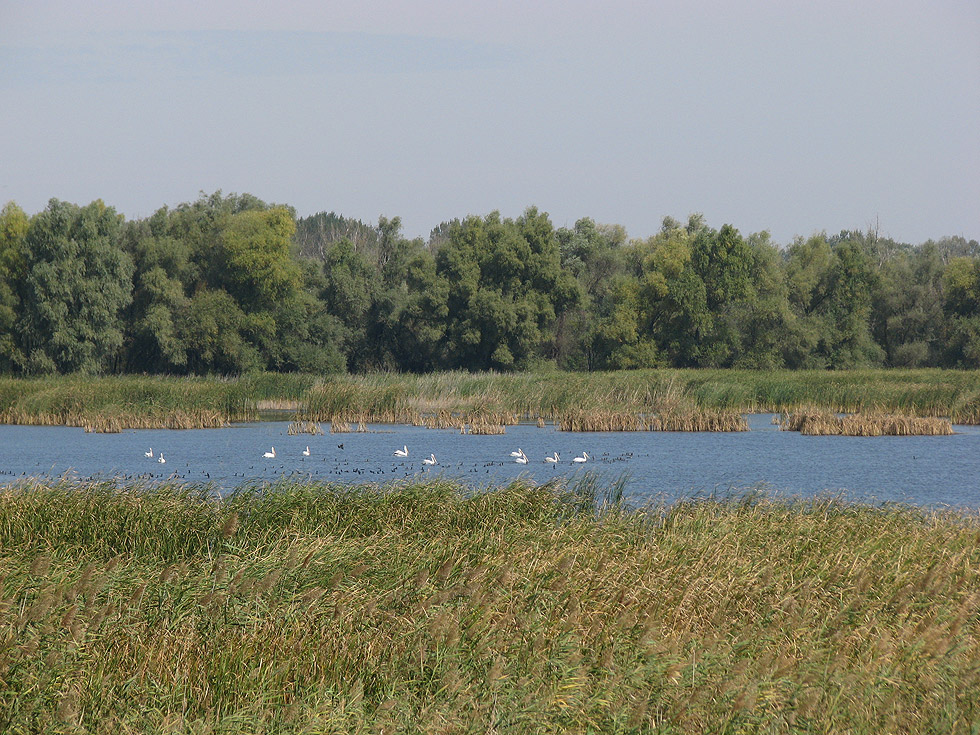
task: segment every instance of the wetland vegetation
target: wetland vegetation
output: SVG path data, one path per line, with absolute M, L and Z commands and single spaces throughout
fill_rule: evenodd
M 616 487 L 600 488 L 588 478 L 574 486 L 516 484 L 477 492 L 446 482 L 354 487 L 299 483 L 247 488 L 218 501 L 203 487 L 29 482 L 0 489 L 0 728 L 5 732 L 401 732 L 903 732 L 970 733 L 980 716 L 980 521 L 976 516 L 849 504 L 828 497 L 795 501 L 750 494 L 630 510 L 615 503 Z
M 138 376 L 55 376 L 39 378 L 0 377 L 0 422 L 83 426 L 96 431 L 116 431 L 126 428 L 202 428 L 258 419 L 263 410 L 276 407 L 306 424 L 332 422 L 336 431 L 369 422 L 406 423 L 446 428 L 467 426 L 487 430 L 525 420 L 549 421 L 566 430 L 743 430 L 741 414 L 753 412 L 797 412 L 817 408 L 826 412 L 888 416 L 911 429 L 936 424 L 911 419 L 942 418 L 965 424 L 980 423 L 980 372 L 943 370 L 762 371 L 665 369 L 584 373 L 545 372 L 516 374 L 451 372 L 424 375 L 392 374 L 318 376 L 298 374 L 256 374 L 234 378 Z

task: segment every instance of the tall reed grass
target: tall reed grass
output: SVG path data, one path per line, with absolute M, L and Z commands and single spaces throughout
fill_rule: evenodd
M 876 412 L 912 416 L 949 418 L 955 423 L 980 423 L 980 371 L 919 370 L 799 371 L 695 370 L 657 370 L 587 373 L 499 374 L 443 373 L 423 376 L 387 374 L 331 377 L 311 389 L 306 407 L 311 419 L 337 412 L 366 412 L 374 421 L 410 421 L 412 416 L 471 415 L 489 411 L 534 420 L 540 417 L 555 421 L 567 416 L 640 414 L 673 417 L 716 414 L 709 423 L 730 431 L 730 413 L 779 412 L 812 406 L 838 413 Z
M 297 419 L 319 423 L 334 421 L 424 424 L 446 416 L 465 424 L 476 418 L 501 417 L 496 423 L 505 427 L 518 419 L 639 426 L 639 417 L 658 416 L 664 426 L 704 425 L 706 430 L 732 430 L 732 415 L 751 412 L 786 412 L 814 406 L 833 413 L 874 413 L 948 419 L 955 423 L 980 423 L 980 371 L 929 370 L 798 371 L 694 370 L 652 370 L 596 373 L 478 374 L 455 372 L 420 376 L 383 374 L 323 377 L 265 374 L 233 379 L 171 378 L 138 376 L 110 377 L 0 378 L 0 422 L 75 425 L 98 431 L 116 431 L 126 428 L 209 427 L 258 418 L 260 408 L 280 407 L 295 411 Z
M 116 432 L 129 428 L 216 428 L 234 421 L 248 421 L 258 419 L 255 400 L 256 388 L 247 380 L 225 380 L 190 378 L 167 378 L 140 376 L 94 378 L 77 376 L 26 379 L 0 378 L 0 423 L 80 426 L 89 431 Z
M 915 435 L 938 436 L 954 434 L 952 424 L 948 419 L 932 417 L 900 416 L 875 413 L 840 415 L 817 409 L 809 409 L 785 413 L 779 421 L 780 430 L 797 431 L 805 435 L 876 436 L 911 436 Z
M 351 487 L 295 483 L 245 488 L 219 501 L 207 487 L 130 486 L 120 491 L 110 483 L 29 483 L 0 490 L 0 729 L 4 732 L 498 732 L 725 732 L 970 733 L 980 718 L 980 521 L 976 515 L 844 504 L 831 498 L 786 501 L 755 494 L 629 511 L 589 477 L 576 486 L 516 484 L 475 492 L 440 479 L 422 484 Z

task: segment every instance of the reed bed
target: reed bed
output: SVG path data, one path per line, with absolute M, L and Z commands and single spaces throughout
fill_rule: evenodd
M 330 434 L 341 433 L 349 433 L 351 430 L 350 424 L 345 420 L 338 417 L 332 417 L 329 422 L 330 426 Z
M 679 417 L 699 411 L 736 413 L 798 411 L 814 405 L 832 413 L 884 413 L 892 415 L 950 419 L 954 423 L 980 423 L 980 371 L 927 370 L 872 370 L 844 371 L 650 370 L 616 372 L 507 374 L 454 372 L 425 375 L 306 376 L 263 374 L 231 379 L 173 378 L 137 376 L 115 377 L 63 377 L 28 379 L 0 378 L 0 422 L 87 426 L 114 419 L 124 428 L 160 428 L 172 425 L 213 426 L 257 419 L 260 406 L 298 406 L 297 419 L 321 423 L 336 418 L 349 422 L 407 423 L 445 414 L 463 417 L 489 413 L 499 414 L 502 426 L 539 418 L 552 421 L 580 413 L 635 414 Z M 703 422 L 728 431 L 726 420 Z
M 651 417 L 648 423 L 648 431 L 705 432 L 741 432 L 749 430 L 748 423 L 742 415 L 734 411 L 721 411 L 696 410 L 667 414 L 661 414 Z
M 625 412 L 574 411 L 560 414 L 554 418 L 555 427 L 560 431 L 578 432 L 643 431 L 647 430 L 648 423 L 643 416 L 637 413 Z
M 379 375 L 333 378 L 318 387 L 322 400 L 339 405 L 364 405 L 370 413 L 379 404 L 387 415 L 407 415 L 415 412 L 434 415 L 444 412 L 466 415 L 488 410 L 530 419 L 540 417 L 552 420 L 579 412 L 644 413 L 673 416 L 700 410 L 742 413 L 793 410 L 815 405 L 835 413 L 878 411 L 896 415 L 949 418 L 955 423 L 980 423 L 980 371 L 924 370 L 788 371 L 706 370 L 653 370 L 587 373 L 500 374 L 441 373 L 430 375 Z M 371 414 L 373 420 L 384 421 L 383 416 Z M 706 423 L 725 427 L 727 421 Z
M 319 436 L 324 434 L 322 427 L 318 422 L 304 421 L 292 421 L 287 428 L 287 435 L 309 434 L 315 436 Z
M 521 484 L 476 493 L 448 482 L 355 488 L 297 483 L 243 489 L 218 501 L 205 486 L 114 487 L 109 483 L 27 483 L 0 491 L 0 730 L 11 732 L 458 732 L 462 733 L 911 732 L 971 733 L 980 716 L 980 521 L 976 515 L 844 504 L 831 498 L 789 502 L 755 494 L 633 510 L 602 500 L 603 489 L 587 478 L 576 486 Z
M 14 424 L 78 426 L 95 432 L 150 428 L 217 428 L 233 422 L 257 420 L 258 416 L 253 396 L 255 390 L 246 380 L 226 381 L 191 378 L 163 378 L 136 376 L 98 378 L 71 376 L 33 379 L 0 378 L 0 422 Z
M 735 432 L 748 431 L 748 423 L 742 415 L 733 411 L 712 411 L 689 409 L 667 413 L 649 414 L 621 412 L 584 411 L 568 412 L 556 417 L 555 424 L 559 431 L 584 432 L 661 431 L 694 432 Z
M 0 413 L 0 424 L 10 424 L 48 426 L 66 426 L 81 427 L 88 433 L 119 433 L 127 429 L 201 429 L 220 428 L 230 425 L 230 420 L 227 415 L 219 411 L 199 410 L 172 410 L 151 415 L 120 412 L 109 414 L 93 414 L 85 412 L 50 414 L 46 413 L 36 414 L 16 409 L 10 409 Z
M 425 415 L 422 419 L 421 425 L 431 429 L 463 429 L 466 423 L 465 418 L 444 410 L 435 414 Z
M 779 424 L 781 430 L 798 431 L 805 435 L 824 436 L 828 435 L 851 436 L 941 436 L 953 434 L 952 424 L 948 419 L 931 417 L 899 416 L 873 413 L 845 415 L 841 416 L 825 411 L 812 409 L 795 412 L 790 412 L 783 415 Z

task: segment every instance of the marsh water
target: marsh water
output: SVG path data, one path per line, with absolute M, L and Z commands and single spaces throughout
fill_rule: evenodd
M 777 430 L 769 415 L 749 415 L 749 433 L 616 432 L 572 433 L 530 425 L 508 426 L 504 435 L 462 435 L 457 431 L 408 426 L 368 425 L 368 432 L 288 436 L 288 421 L 266 421 L 205 430 L 128 430 L 119 434 L 97 434 L 66 427 L 0 426 L 0 484 L 36 477 L 112 478 L 158 482 L 173 479 L 189 483 L 211 483 L 217 492 L 226 493 L 240 485 L 269 482 L 291 477 L 348 483 L 384 482 L 442 475 L 475 487 L 503 483 L 522 476 L 540 482 L 563 477 L 573 479 L 594 471 L 602 482 L 624 481 L 626 500 L 634 503 L 760 488 L 773 493 L 803 496 L 831 492 L 850 500 L 876 503 L 893 501 L 929 507 L 980 508 L 980 426 L 955 426 L 955 435 L 939 437 L 812 437 Z M 518 464 L 510 454 L 520 448 L 528 456 L 528 464 Z M 546 464 L 543 458 L 558 451 L 559 464 Z M 393 452 L 407 446 L 407 458 L 394 457 Z M 431 453 L 439 462 L 434 466 L 422 464 Z M 571 462 L 584 452 L 589 455 L 586 463 Z M 275 447 L 275 459 L 262 456 Z

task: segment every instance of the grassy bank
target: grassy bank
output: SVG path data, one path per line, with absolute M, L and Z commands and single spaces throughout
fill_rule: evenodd
M 274 492 L 244 491 L 218 502 L 201 489 L 172 488 L 113 490 L 103 485 L 14 487 L 0 493 L 0 730 L 7 732 L 659 732 L 933 732 L 968 733 L 980 716 L 980 519 L 893 507 L 875 508 L 831 501 L 781 502 L 756 497 L 630 512 L 611 506 L 596 514 L 593 488 L 509 487 L 477 494 L 436 482 L 388 488 L 281 485 Z
M 980 423 L 980 371 L 913 370 L 821 371 L 651 370 L 601 373 L 472 374 L 444 373 L 423 376 L 382 374 L 326 377 L 268 374 L 232 379 L 174 378 L 131 376 L 97 378 L 65 377 L 34 379 L 0 378 L 0 422 L 68 424 L 109 431 L 131 428 L 217 426 L 229 422 L 255 419 L 262 408 L 288 408 L 303 420 L 317 421 L 422 423 L 434 417 L 477 425 L 505 425 L 519 420 L 543 418 L 562 426 L 590 430 L 636 427 L 673 430 L 740 430 L 739 413 L 805 409 L 950 418 L 955 423 Z

